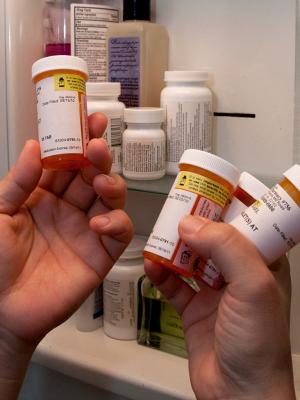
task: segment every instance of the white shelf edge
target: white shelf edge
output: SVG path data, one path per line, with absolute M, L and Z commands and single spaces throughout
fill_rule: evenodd
M 39 345 L 33 357 L 32 361 L 84 382 L 133 400 L 185 400 L 196 400 L 190 385 L 187 360 L 163 352 L 138 345 L 135 341 L 122 341 L 111 339 L 104 334 L 102 329 L 87 333 L 77 331 L 74 325 L 73 318 L 48 334 Z M 294 377 L 297 399 L 300 399 L 300 355 L 293 354 Z
M 195 399 L 189 380 L 187 360 L 139 345 L 134 341 L 122 341 L 111 339 L 104 334 L 102 329 L 85 333 L 77 331 L 71 319 L 47 335 L 39 345 L 33 357 L 33 361 L 37 363 L 87 383 L 133 400 L 191 400 Z

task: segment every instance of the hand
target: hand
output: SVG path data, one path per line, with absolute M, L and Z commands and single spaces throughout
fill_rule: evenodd
M 119 175 L 110 173 L 111 157 L 106 142 L 100 138 L 91 140 L 88 146 L 87 155 L 92 165 L 80 171 L 42 171 L 39 143 L 32 140 L 27 142 L 16 165 L 0 183 L 0 228 L 1 232 L 0 251 L 0 370 L 3 365 L 13 369 L 9 361 L 13 357 L 24 355 L 25 365 L 35 347 L 44 335 L 71 315 L 92 291 L 98 286 L 125 248 L 131 239 L 133 230 L 131 221 L 122 209 L 125 203 L 126 185 Z M 89 120 L 91 137 L 99 136 L 105 130 L 106 124 L 101 115 L 93 114 Z
M 198 294 L 171 272 L 158 265 L 146 260 L 145 269 L 149 278 L 168 299 L 182 317 L 189 356 L 189 363 L 191 382 L 197 398 L 202 400 L 233 399 L 240 400 L 273 399 L 295 399 L 289 337 L 289 302 L 285 284 L 280 285 L 267 267 L 253 245 L 230 225 L 215 223 L 200 217 L 186 216 L 179 226 L 179 233 L 185 243 L 205 259 L 212 259 L 213 263 L 221 270 L 227 284 L 221 291 L 216 291 L 203 284 Z

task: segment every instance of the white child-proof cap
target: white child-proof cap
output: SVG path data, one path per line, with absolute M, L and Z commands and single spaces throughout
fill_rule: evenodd
M 207 71 L 165 71 L 164 78 L 165 82 L 199 82 L 208 81 L 209 79 L 209 75 Z
M 122 260 L 134 259 L 143 257 L 143 251 L 147 241 L 146 237 L 139 235 L 135 235 L 128 246 L 123 253 L 120 258 Z
M 83 73 L 88 77 L 88 67 L 86 62 L 82 59 L 78 57 L 73 56 L 59 55 L 54 56 L 46 57 L 37 60 L 32 66 L 32 78 L 34 78 L 38 75 L 45 72 L 62 69 L 70 70 L 79 71 Z
M 295 165 L 291 167 L 291 168 L 284 172 L 283 176 L 286 178 L 300 191 L 300 165 L 296 164 Z
M 233 165 L 227 161 L 211 153 L 199 150 L 192 149 L 185 150 L 178 164 L 190 164 L 194 166 L 202 168 L 211 172 L 221 177 L 230 183 L 235 187 L 237 186 L 239 180 L 240 174 L 239 170 Z
M 268 192 L 269 188 L 252 175 L 247 172 L 242 172 L 239 179 L 238 186 L 246 192 L 254 199 L 256 200 L 261 198 L 262 196 Z
M 126 108 L 124 111 L 124 121 L 127 123 L 162 123 L 164 119 L 164 109 L 162 108 L 148 107 L 138 107 L 134 108 Z
M 91 82 L 87 82 L 86 87 L 87 96 L 95 96 L 99 97 L 112 96 L 118 97 L 121 93 L 121 86 L 119 82 L 101 82 L 97 83 Z

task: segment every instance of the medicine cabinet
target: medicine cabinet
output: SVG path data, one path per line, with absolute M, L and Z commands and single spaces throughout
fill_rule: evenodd
M 128 190 L 133 191 L 150 193 L 163 195 L 167 195 L 169 192 L 175 179 L 175 176 L 172 176 L 166 175 L 162 178 L 157 180 L 142 181 L 125 179 L 127 186 Z

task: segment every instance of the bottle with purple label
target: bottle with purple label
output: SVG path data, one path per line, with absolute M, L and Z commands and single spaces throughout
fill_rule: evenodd
M 44 52 L 45 56 L 62 55 L 71 55 L 70 34 L 70 0 L 46 0 L 44 8 L 43 18 L 44 36 Z
M 124 23 L 112 24 L 108 29 L 106 33 L 108 54 L 108 81 L 121 82 L 121 95 L 120 100 L 128 107 L 159 107 L 160 103 L 160 93 L 164 85 L 164 72 L 168 67 L 168 51 L 169 41 L 167 31 L 163 26 L 150 22 L 150 0 L 124 0 L 123 17 Z

